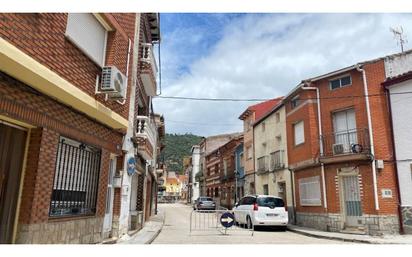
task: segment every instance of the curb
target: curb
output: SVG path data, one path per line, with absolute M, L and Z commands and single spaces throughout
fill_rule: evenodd
M 160 229 L 157 231 L 156 232 L 152 237 L 153 238 L 151 238 L 146 242 L 143 244 L 150 244 L 155 240 L 162 230 L 165 223 L 166 216 L 166 212 L 163 216 L 163 221 L 162 221 Z
M 334 240 L 338 241 L 351 242 L 369 244 L 381 244 L 377 242 L 372 242 L 368 240 L 354 239 L 350 239 L 332 236 L 330 236 L 314 234 L 296 229 L 288 227 L 287 230 L 292 231 L 292 232 L 308 236 L 318 238 Z

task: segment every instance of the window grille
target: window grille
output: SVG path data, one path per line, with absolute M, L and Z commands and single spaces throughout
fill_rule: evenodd
M 56 158 L 56 166 L 49 212 L 49 216 L 64 216 L 87 215 L 95 214 L 96 208 L 97 196 L 100 168 L 101 150 L 73 140 L 65 138 L 60 138 Z

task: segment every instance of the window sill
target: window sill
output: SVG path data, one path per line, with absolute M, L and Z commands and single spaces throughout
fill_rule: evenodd
M 294 148 L 297 148 L 305 144 L 305 142 L 295 145 L 294 144 Z
M 83 215 L 69 216 L 51 217 L 49 215 L 48 221 L 51 222 L 59 222 L 68 221 L 84 219 L 89 218 L 95 218 L 98 216 L 95 214 L 93 215 L 89 214 L 85 214 Z

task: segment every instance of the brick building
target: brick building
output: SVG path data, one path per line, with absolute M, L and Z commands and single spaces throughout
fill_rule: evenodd
M 348 231 L 356 233 L 378 234 L 399 232 L 398 191 L 387 99 L 381 84 L 389 74 L 385 69 L 387 61 L 395 56 L 388 57 L 362 62 L 355 65 L 320 76 L 305 80 L 289 93 L 285 99 L 286 113 L 287 146 L 289 166 L 294 175 L 294 182 L 296 221 L 298 225 L 313 227 L 327 231 Z
M 243 121 L 243 125 L 244 129 L 243 133 L 244 135 L 244 159 L 245 157 L 244 166 L 244 194 L 256 194 L 255 181 L 255 173 L 254 146 L 253 123 L 258 120 L 262 117 L 274 107 L 279 101 L 279 99 L 273 99 L 268 101 L 267 101 L 250 106 L 239 116 L 239 119 Z
M 126 163 L 124 143 L 129 127 L 130 118 L 135 116 L 133 106 L 140 110 L 142 106 L 150 106 L 150 95 L 154 95 L 157 87 L 148 88 L 144 83 L 155 77 L 152 62 L 144 55 L 150 52 L 150 44 L 159 37 L 155 14 L 78 14 L 53 13 L 37 14 L 0 14 L 0 138 L 1 166 L 0 195 L 1 243 L 96 243 L 117 234 L 122 196 L 121 177 Z M 136 40 L 143 25 L 143 31 L 153 37 Z M 140 142 L 135 147 L 145 145 Z M 152 110 L 146 109 L 146 115 Z M 147 44 L 140 44 L 143 39 Z
M 235 174 L 236 165 L 235 160 L 235 154 L 236 150 L 243 142 L 243 134 L 238 134 L 227 142 L 227 143 L 219 147 L 206 156 L 206 195 L 214 198 L 218 205 L 230 209 L 234 206 L 235 202 L 236 189 Z

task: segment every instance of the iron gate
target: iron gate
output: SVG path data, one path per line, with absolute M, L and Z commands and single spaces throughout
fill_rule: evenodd
M 236 217 L 240 217 L 242 215 L 246 217 L 250 212 L 246 210 L 230 210 L 221 208 L 214 210 L 193 210 L 190 215 L 190 235 L 194 235 L 195 232 L 198 235 L 207 235 L 214 234 L 218 233 L 224 235 L 248 235 L 253 236 L 254 230 L 254 225 L 251 223 L 247 224 L 239 222 L 235 218 L 233 226 L 226 228 L 221 223 L 221 218 L 223 214 L 227 213 L 231 213 Z

